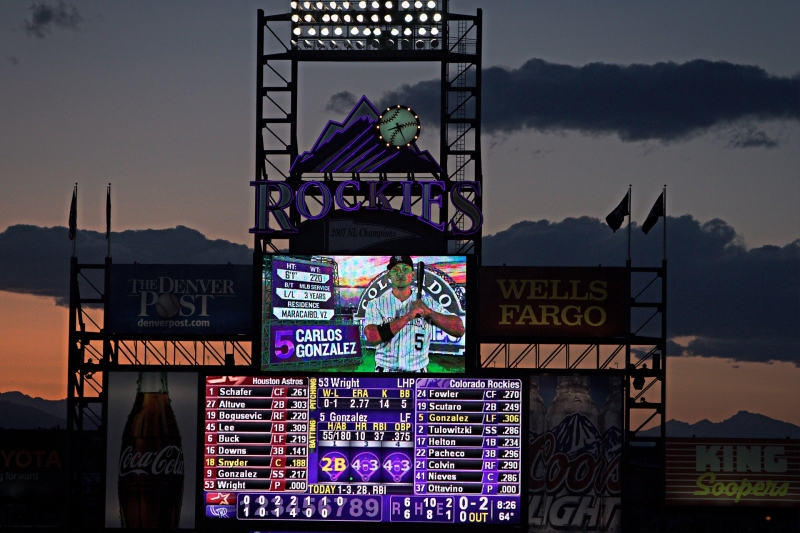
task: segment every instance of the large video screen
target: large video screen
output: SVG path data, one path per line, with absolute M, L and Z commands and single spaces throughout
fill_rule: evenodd
M 356 375 L 282 376 L 208 376 L 205 384 L 204 447 L 203 468 L 205 517 L 219 521 L 282 520 L 520 524 L 522 382 L 518 379 L 431 377 L 365 377 Z
M 265 257 L 263 276 L 262 351 L 262 371 L 402 372 L 461 373 L 465 371 L 465 341 L 467 269 L 465 256 L 290 256 L 274 255 Z

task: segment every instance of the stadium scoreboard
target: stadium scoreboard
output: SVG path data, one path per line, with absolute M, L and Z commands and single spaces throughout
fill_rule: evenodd
M 208 376 L 205 384 L 203 490 L 205 516 L 212 519 L 473 523 L 520 524 L 521 503 L 522 385 L 519 379 L 461 378 L 285 376 Z

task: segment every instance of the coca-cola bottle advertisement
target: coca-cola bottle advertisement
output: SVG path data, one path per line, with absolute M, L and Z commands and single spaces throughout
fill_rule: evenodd
M 561 531 L 620 532 L 622 423 L 622 378 L 616 377 L 573 375 L 531 376 L 530 384 L 529 463 L 529 523 L 531 532 L 546 533 Z
M 109 377 L 108 423 L 105 526 L 110 528 L 163 529 L 194 528 L 195 459 L 196 449 L 197 374 L 189 372 L 111 372 Z

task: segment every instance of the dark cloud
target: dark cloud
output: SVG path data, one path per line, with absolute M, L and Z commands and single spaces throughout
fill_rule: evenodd
M 16 66 L 20 63 L 19 62 L 18 58 L 12 55 L 8 55 L 10 56 L 6 56 L 7 61 L 11 64 L 11 65 Z
M 47 35 L 52 34 L 52 28 L 53 26 L 63 29 L 70 29 L 75 30 L 79 29 L 79 24 L 83 19 L 78 11 L 77 7 L 71 4 L 62 1 L 57 5 L 49 5 L 45 3 L 34 3 L 30 8 L 32 13 L 31 20 L 24 20 L 24 28 L 28 34 L 39 38 L 43 38 Z
M 689 343 L 669 342 L 668 354 L 732 358 L 738 361 L 787 361 L 800 365 L 800 239 L 784 246 L 767 246 L 748 250 L 734 228 L 718 219 L 702 223 L 687 215 L 668 219 L 668 334 L 669 338 L 694 337 Z M 624 265 L 627 235 L 625 229 L 614 233 L 598 219 L 583 217 L 554 222 L 544 220 L 520 222 L 501 232 L 484 238 L 484 264 L 619 266 Z M 637 225 L 632 232 L 632 253 L 634 266 L 660 265 L 662 246 L 660 223 L 649 235 L 644 235 Z
M 346 114 L 350 112 L 357 102 L 356 96 L 352 93 L 346 90 L 335 94 L 330 98 L 325 107 L 325 111 L 332 111 L 341 114 Z
M 738 131 L 734 132 L 728 146 L 732 148 L 748 148 L 755 147 L 774 148 L 778 146 L 778 141 L 771 138 L 763 131 L 758 130 L 755 126 L 749 125 Z
M 624 141 L 658 140 L 666 142 L 687 139 L 716 127 L 734 125 L 743 120 L 800 119 L 800 77 L 777 77 L 756 66 L 738 65 L 720 61 L 696 60 L 681 64 L 671 63 L 626 66 L 598 63 L 577 67 L 550 63 L 532 58 L 518 69 L 491 67 L 483 70 L 482 125 L 484 132 L 494 134 L 530 129 L 547 132 L 573 130 L 588 134 L 616 134 Z M 440 104 L 440 80 L 428 80 L 412 85 L 405 85 L 383 96 L 382 105 L 401 103 L 411 106 L 422 116 L 438 117 Z M 776 142 L 761 132 L 754 131 L 731 145 L 739 147 L 771 147 Z
M 45 228 L 29 225 L 14 225 L 0 233 L 0 290 L 54 297 L 58 305 L 68 305 L 69 267 L 72 245 L 68 238 L 68 229 L 64 227 Z M 252 250 L 246 246 L 223 240 L 209 240 L 198 231 L 182 226 L 176 228 L 157 230 L 130 230 L 111 234 L 113 262 L 117 264 L 130 264 L 134 262 L 150 264 L 252 264 Z M 81 263 L 103 263 L 108 245 L 104 233 L 80 230 L 78 234 L 78 256 Z

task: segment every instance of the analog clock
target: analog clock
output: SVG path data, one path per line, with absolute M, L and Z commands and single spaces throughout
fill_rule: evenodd
M 403 146 L 408 146 L 418 138 L 421 128 L 419 118 L 411 108 L 398 105 L 394 107 L 387 108 L 379 118 L 379 123 L 378 127 L 380 138 L 385 142 L 387 147 L 392 146 L 399 148 Z

